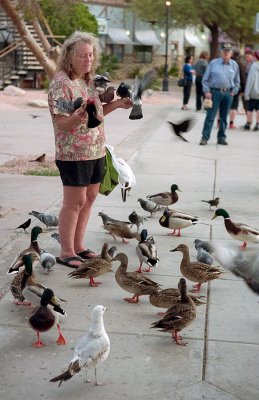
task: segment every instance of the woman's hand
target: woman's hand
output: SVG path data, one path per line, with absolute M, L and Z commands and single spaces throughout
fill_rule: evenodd
M 77 124 L 82 123 L 86 123 L 87 119 L 87 115 L 88 115 L 86 111 L 83 107 L 81 107 L 74 111 L 75 112 L 71 115 L 75 118 L 73 119 L 79 123 Z
M 118 108 L 122 108 L 127 109 L 132 108 L 133 105 L 131 100 L 128 98 L 120 98 L 122 99 L 117 99 L 118 104 Z

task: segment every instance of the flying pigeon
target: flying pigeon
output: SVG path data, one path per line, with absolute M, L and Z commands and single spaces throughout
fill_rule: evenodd
M 153 80 L 156 74 L 157 73 L 153 70 L 149 70 L 140 81 L 138 77 L 135 78 L 135 82 L 133 91 L 131 96 L 133 105 L 129 118 L 129 119 L 134 120 L 143 118 L 142 107 L 142 102 L 141 98 L 145 88 L 146 90 Z
M 183 134 L 190 131 L 193 127 L 195 122 L 196 122 L 196 118 L 193 116 L 187 116 L 185 119 L 177 123 L 175 123 L 168 121 L 172 129 L 172 131 L 177 137 L 186 142 L 188 142 L 188 140 L 183 137 L 182 134 Z

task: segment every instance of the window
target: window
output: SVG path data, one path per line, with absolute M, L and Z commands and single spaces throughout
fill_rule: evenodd
M 118 62 L 123 62 L 124 52 L 124 45 L 114 44 L 106 44 L 107 54 L 114 56 L 117 58 Z
M 140 63 L 151 63 L 152 61 L 152 46 L 134 46 L 134 48 L 135 62 Z

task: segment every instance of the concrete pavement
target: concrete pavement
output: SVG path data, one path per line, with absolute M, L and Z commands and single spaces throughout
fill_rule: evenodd
M 219 280 L 203 285 L 201 293 L 206 296 L 207 305 L 197 308 L 197 319 L 181 333 L 189 346 L 183 347 L 175 345 L 168 334 L 149 329 L 152 322 L 156 321 L 158 309 L 150 305 L 147 297 L 143 297 L 137 306 L 123 301 L 126 293 L 116 284 L 113 271 L 99 278 L 104 283 L 97 288 L 90 287 L 87 281 L 74 281 L 67 278 L 68 270 L 57 263 L 50 275 L 45 275 L 40 267 L 36 267 L 37 278 L 67 300 L 64 307 L 69 315 L 60 322 L 63 332 L 68 341 L 68 346 L 56 346 L 57 329 L 41 335 L 46 347 L 36 350 L 30 346 L 36 335 L 27 325 L 29 308 L 15 306 L 8 290 L 1 300 L 0 348 L 1 362 L 0 397 L 7 400 L 44 399 L 120 399 L 207 400 L 257 400 L 259 396 L 259 373 L 258 298 L 238 279 L 227 273 Z M 128 120 L 126 110 L 119 110 L 106 117 L 107 143 L 116 145 L 116 153 L 128 161 L 136 175 L 137 184 L 131 192 L 126 203 L 121 202 L 120 190 L 116 189 L 109 197 L 99 196 L 94 206 L 86 235 L 86 245 L 98 252 L 106 239 L 113 246 L 114 240 L 104 232 L 98 212 L 103 211 L 115 218 L 126 219 L 134 208 L 140 215 L 146 215 L 136 200 L 149 194 L 169 189 L 172 183 L 177 183 L 182 192 L 174 209 L 200 216 L 201 220 L 212 225 L 197 225 L 183 230 L 181 238 L 167 236 L 167 230 L 158 225 L 158 214 L 145 223 L 148 233 L 154 236 L 159 252 L 160 264 L 149 276 L 166 287 L 176 287 L 179 277 L 180 253 L 169 253 L 170 249 L 181 243 L 189 245 L 192 259 L 197 255 L 193 244 L 194 238 L 233 241 L 225 230 L 222 218 L 210 221 L 213 214 L 201 200 L 219 196 L 221 200 L 220 206 L 228 211 L 233 220 L 259 227 L 258 208 L 258 156 L 259 138 L 258 133 L 239 130 L 228 131 L 229 146 L 216 146 L 216 128 L 207 147 L 198 145 L 204 118 L 204 113 L 197 113 L 197 125 L 186 136 L 190 142 L 186 143 L 175 141 L 165 120 L 178 120 L 185 113 L 180 110 L 182 95 L 176 87 L 172 93 L 156 95 L 159 101 L 147 99 L 143 109 L 145 119 L 136 122 Z M 62 188 L 58 177 L 42 177 L 11 175 L 0 175 L 1 189 L 1 205 L 10 208 L 10 212 L 0 220 L 1 258 L 0 262 L 1 286 L 3 292 L 12 279 L 5 274 L 16 253 L 27 246 L 28 235 L 14 233 L 13 228 L 27 219 L 30 209 L 58 211 L 62 200 Z M 84 383 L 81 373 L 59 387 L 48 381 L 67 367 L 75 344 L 88 328 L 91 310 L 95 304 L 104 304 L 108 309 L 104 318 L 106 328 L 111 340 L 110 357 L 98 368 L 99 378 L 107 384 L 100 387 Z M 53 136 L 47 110 L 39 110 L 42 118 L 26 119 L 31 109 L 17 110 L 19 120 L 10 127 L 10 114 L 1 112 L 1 139 L 6 147 L 0 157 L 1 163 L 14 154 L 41 154 L 43 149 L 51 155 L 53 151 Z M 116 241 L 118 252 L 125 252 L 129 258 L 129 270 L 137 269 L 138 260 L 135 250 L 137 242 L 133 239 L 128 246 Z M 59 244 L 50 237 L 51 232 L 39 236 L 40 246 L 59 256 Z M 238 114 L 236 124 L 242 126 L 245 117 Z M 193 98 L 190 105 L 194 108 Z M 33 220 L 33 226 L 39 223 Z

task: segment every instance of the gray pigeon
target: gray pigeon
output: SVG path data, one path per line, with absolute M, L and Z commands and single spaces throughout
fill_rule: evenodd
M 144 223 L 144 221 L 148 221 L 147 220 L 146 218 L 141 216 L 136 213 L 137 212 L 133 210 L 131 214 L 128 217 L 128 218 L 131 223 L 131 229 L 133 225 L 136 225 L 137 227 L 137 231 L 139 231 L 139 229 L 140 225 Z
M 123 223 L 128 225 L 131 223 L 127 221 L 122 221 L 115 219 L 114 219 L 110 217 L 106 214 L 102 212 L 99 212 L 98 215 L 99 216 L 101 217 L 104 225 L 105 225 L 109 222 L 114 223 L 119 223 L 123 222 Z
M 213 259 L 210 253 L 205 250 L 201 247 L 199 247 L 197 251 L 197 255 L 196 258 L 198 262 L 204 263 L 210 265 L 212 265 L 213 261 Z
M 259 295 L 259 252 L 254 250 L 244 252 L 240 250 L 241 249 L 233 246 L 235 245 L 227 244 L 222 245 L 213 243 L 214 249 L 214 258 L 224 267 L 240 278 L 242 278 L 252 291 Z
M 146 211 L 150 213 L 150 217 L 152 217 L 153 213 L 157 213 L 155 212 L 163 210 L 167 209 L 167 207 L 159 205 L 149 200 L 145 200 L 141 198 L 140 198 L 136 201 L 140 202 L 141 207 Z
M 54 227 L 58 226 L 58 217 L 54 214 L 50 212 L 42 212 L 32 211 L 27 214 L 32 215 L 37 218 L 48 227 Z
M 204 241 L 197 239 L 194 240 L 195 247 L 197 251 L 201 248 L 212 255 L 214 250 L 214 249 L 213 245 L 209 242 L 208 241 Z
M 40 257 L 40 261 L 43 268 L 45 272 L 50 272 L 52 267 L 54 266 L 56 262 L 56 258 L 50 253 L 46 252 L 43 252 Z
M 87 377 L 87 369 L 91 367 L 95 369 L 95 385 L 98 385 L 97 378 L 97 365 L 106 360 L 109 354 L 110 348 L 110 341 L 105 329 L 103 321 L 103 315 L 107 308 L 101 305 L 98 305 L 94 307 L 91 318 L 91 324 L 88 333 L 79 340 L 74 350 L 73 356 L 66 371 L 56 377 L 51 379 L 50 382 L 60 382 L 59 387 L 62 382 L 70 379 L 77 373 L 84 369 L 86 370 L 86 376 L 85 381 L 88 382 Z

